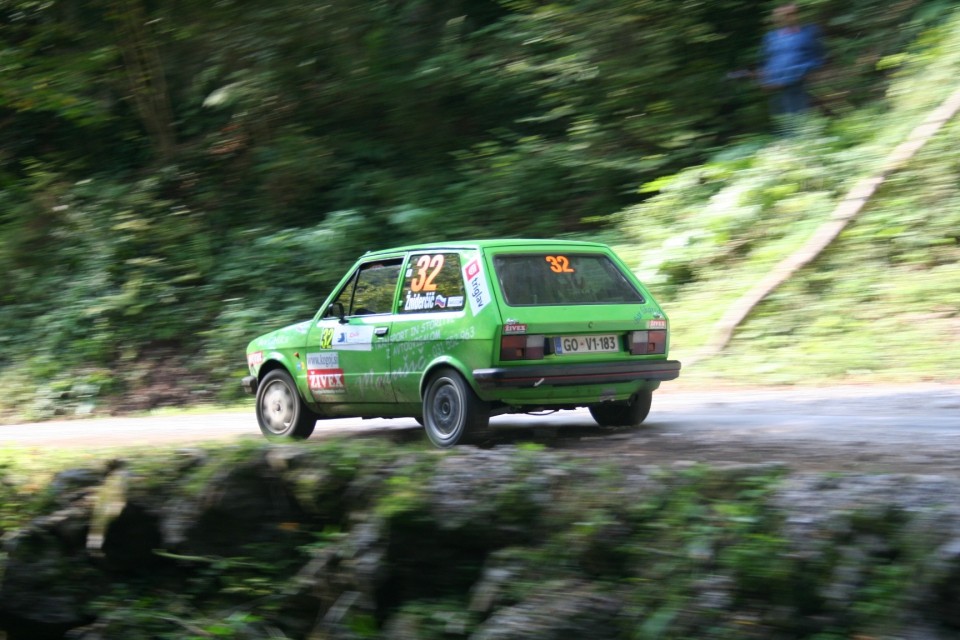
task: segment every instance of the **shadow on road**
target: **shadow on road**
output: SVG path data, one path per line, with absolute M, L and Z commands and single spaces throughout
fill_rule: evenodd
M 503 416 L 491 423 L 490 428 L 478 437 L 470 440 L 470 444 L 486 449 L 502 446 L 526 444 L 535 444 L 550 448 L 574 448 L 585 441 L 612 440 L 620 440 L 629 438 L 636 434 L 649 432 L 651 427 L 631 428 L 612 428 L 586 424 L 549 424 L 539 425 L 534 421 L 522 421 Z M 326 436 L 334 436 L 354 438 L 376 438 L 399 444 L 429 443 L 421 426 L 412 422 L 408 425 L 372 428 L 358 431 L 323 434 Z

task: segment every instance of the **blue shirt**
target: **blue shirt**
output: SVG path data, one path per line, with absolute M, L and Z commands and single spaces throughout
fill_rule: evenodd
M 806 25 L 795 29 L 782 28 L 766 33 L 763 42 L 764 64 L 761 71 L 761 80 L 764 85 L 787 86 L 800 83 L 808 73 L 822 65 L 823 61 L 823 53 L 817 27 L 810 25 Z

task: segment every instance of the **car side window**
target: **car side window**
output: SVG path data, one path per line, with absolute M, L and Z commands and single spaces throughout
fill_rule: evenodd
M 346 316 L 360 316 L 391 313 L 398 279 L 402 264 L 401 258 L 374 262 L 362 265 L 354 276 L 341 291 L 331 308 L 336 307 L 337 303 L 342 304 Z M 328 309 L 327 316 L 333 312 Z
M 404 276 L 400 313 L 417 313 L 461 310 L 464 305 L 464 285 L 461 271 L 460 256 L 456 253 L 417 253 L 410 256 Z

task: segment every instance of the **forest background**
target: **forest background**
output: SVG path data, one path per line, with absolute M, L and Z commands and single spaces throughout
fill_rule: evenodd
M 731 72 L 756 66 L 772 3 L 743 0 L 692 1 L 367 0 L 288 1 L 1 0 L 0 13 L 0 417 L 11 420 L 238 398 L 247 340 L 267 330 L 311 316 L 348 265 L 364 251 L 406 243 L 484 237 L 570 237 L 611 242 L 664 303 L 674 324 L 674 354 L 683 360 L 703 345 L 723 311 L 777 262 L 804 243 L 855 181 L 875 170 L 894 146 L 955 88 L 960 72 L 960 13 L 945 0 L 810 0 L 801 4 L 805 19 L 821 26 L 829 57 L 812 86 L 818 106 L 789 137 L 777 135 L 760 88 Z M 685 377 L 780 383 L 832 380 L 956 379 L 951 353 L 960 337 L 960 148 L 950 123 L 908 166 L 890 178 L 858 221 L 823 256 L 759 306 L 725 353 L 684 372 Z

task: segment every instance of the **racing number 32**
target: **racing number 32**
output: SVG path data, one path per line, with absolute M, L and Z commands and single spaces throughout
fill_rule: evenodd
M 443 254 L 437 254 L 432 256 L 428 255 L 424 255 L 419 258 L 416 263 L 417 273 L 411 282 L 410 289 L 413 292 L 423 292 L 435 291 L 437 287 L 434 280 L 440 271 L 444 263 L 444 258 Z
M 550 265 L 551 272 L 559 273 L 572 273 L 576 271 L 570 267 L 569 260 L 566 256 L 559 255 L 557 256 L 546 256 L 545 259 Z

